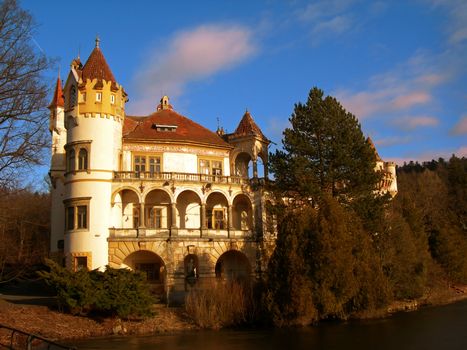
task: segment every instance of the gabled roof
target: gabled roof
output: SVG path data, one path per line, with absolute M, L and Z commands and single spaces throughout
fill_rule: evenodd
M 153 141 L 191 143 L 227 148 L 233 148 L 215 133 L 202 126 L 186 117 L 179 114 L 172 109 L 161 109 L 148 116 L 143 117 L 131 116 L 126 115 L 123 128 L 123 141 L 127 140 L 142 141 L 149 140 Z M 165 128 L 171 130 L 160 131 Z
M 96 79 L 116 83 L 116 81 L 111 70 L 107 63 L 103 54 L 97 44 L 93 51 L 92 51 L 81 72 L 82 73 L 81 77 L 83 81 Z
M 373 142 L 371 138 L 368 135 L 367 141 L 366 139 L 367 142 L 373 150 L 375 154 L 376 158 L 376 161 L 383 161 L 379 155 Z
M 55 89 L 53 97 L 51 102 L 48 108 L 64 107 L 64 102 L 63 91 L 60 78 L 58 76 Z
M 257 136 L 261 138 L 266 139 L 259 127 L 257 126 L 248 110 L 247 110 L 241 120 L 232 136 L 236 137 L 243 136 L 251 136 L 249 135 Z

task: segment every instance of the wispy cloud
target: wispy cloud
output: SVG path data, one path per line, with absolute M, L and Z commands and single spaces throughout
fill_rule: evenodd
M 408 136 L 390 136 L 392 137 L 381 138 L 374 141 L 376 146 L 386 147 L 410 143 L 412 141 L 412 137 Z
M 147 112 L 154 109 L 161 91 L 172 97 L 181 96 L 187 83 L 212 76 L 218 72 L 232 67 L 246 60 L 256 52 L 257 48 L 253 41 L 252 31 L 247 27 L 236 25 L 205 25 L 178 33 L 163 48 L 159 46 L 154 48 L 133 79 L 137 94 L 141 98 L 131 104 L 132 110 L 138 113 Z
M 373 117 L 382 114 L 401 112 L 408 113 L 412 107 L 429 105 L 433 100 L 432 90 L 442 84 L 449 80 L 452 74 L 448 71 L 443 71 L 437 66 L 432 64 L 433 57 L 425 53 L 417 53 L 406 62 L 391 70 L 384 73 L 375 75 L 370 78 L 367 83 L 367 88 L 362 90 L 340 89 L 335 93 L 339 100 L 343 103 L 344 107 L 361 119 Z
M 467 2 L 464 0 L 424 0 L 429 3 L 437 10 L 440 8 L 442 8 L 448 11 L 449 17 L 449 21 L 447 27 L 449 34 L 449 44 L 453 45 L 457 45 L 462 43 L 467 40 Z
M 356 16 L 354 16 L 351 10 L 351 6 L 356 0 L 320 0 L 311 3 L 297 12 L 298 19 L 310 28 L 310 32 L 312 43 L 316 45 L 325 37 L 340 35 L 347 32 L 353 28 Z
M 409 131 L 416 129 L 420 127 L 431 127 L 435 126 L 439 124 L 439 120 L 437 118 L 430 116 L 404 116 L 393 120 L 392 125 L 393 125 L 402 130 Z
M 461 117 L 459 121 L 454 127 L 451 131 L 451 134 L 454 135 L 462 135 L 467 134 L 467 114 Z

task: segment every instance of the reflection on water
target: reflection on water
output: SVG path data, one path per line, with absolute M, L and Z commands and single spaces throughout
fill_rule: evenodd
M 463 350 L 467 349 L 467 301 L 441 307 L 423 309 L 416 312 L 399 314 L 390 318 L 364 321 L 354 321 L 346 323 L 339 323 L 323 324 L 317 327 L 312 327 L 288 330 L 250 331 L 202 331 L 168 335 L 90 340 L 77 343 L 78 349 L 104 349 L 121 350 L 125 349 L 158 350 L 229 350 L 278 349 L 282 350 L 309 349 L 376 349 L 380 350 L 391 349 L 403 350 L 408 349 L 444 349 Z

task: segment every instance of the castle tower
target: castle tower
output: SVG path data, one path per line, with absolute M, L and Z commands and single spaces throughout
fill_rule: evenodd
M 52 185 L 51 194 L 51 209 L 52 213 L 63 213 L 64 176 L 65 172 L 65 147 L 67 137 L 64 122 L 64 102 L 63 91 L 60 76 L 58 76 L 52 101 L 48 107 L 50 111 L 49 129 L 51 133 L 52 144 L 51 151 L 51 165 L 49 174 Z M 63 230 L 64 224 L 63 215 L 55 215 L 56 217 L 51 222 L 51 229 L 50 246 L 52 255 L 59 256 L 63 249 Z
M 66 143 L 64 147 L 66 154 L 65 186 L 62 206 L 65 212 L 64 233 L 64 250 L 67 266 L 75 270 L 84 267 L 89 269 L 102 268 L 108 264 L 108 245 L 109 227 L 111 208 L 111 182 L 113 178 L 113 171 L 119 170 L 122 145 L 121 139 L 127 96 L 122 86 L 117 83 L 109 67 L 99 46 L 99 39 L 96 39 L 96 45 L 83 67 L 79 59 L 73 60 L 68 78 L 64 87 L 64 117 L 66 132 Z

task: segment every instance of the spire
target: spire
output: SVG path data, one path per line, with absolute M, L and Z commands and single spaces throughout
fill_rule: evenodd
M 63 108 L 65 104 L 64 103 L 63 91 L 61 82 L 60 77 L 60 73 L 59 73 L 57 78 L 56 85 L 53 97 L 51 102 L 48 108 L 50 109 L 58 107 L 62 107 Z
M 233 135 L 238 136 L 243 136 L 252 135 L 257 136 L 261 138 L 266 139 L 259 127 L 257 126 L 247 108 L 246 111 L 240 122 L 237 127 Z
M 115 83 L 116 81 L 111 70 L 107 63 L 101 50 L 99 47 L 100 39 L 96 36 L 96 45 L 85 64 L 82 70 L 82 78 L 84 82 L 87 79 L 93 80 L 94 79 L 103 80 Z
M 376 157 L 376 161 L 382 161 L 381 157 L 380 157 L 372 140 L 369 135 L 366 140 L 370 147 L 374 152 Z

